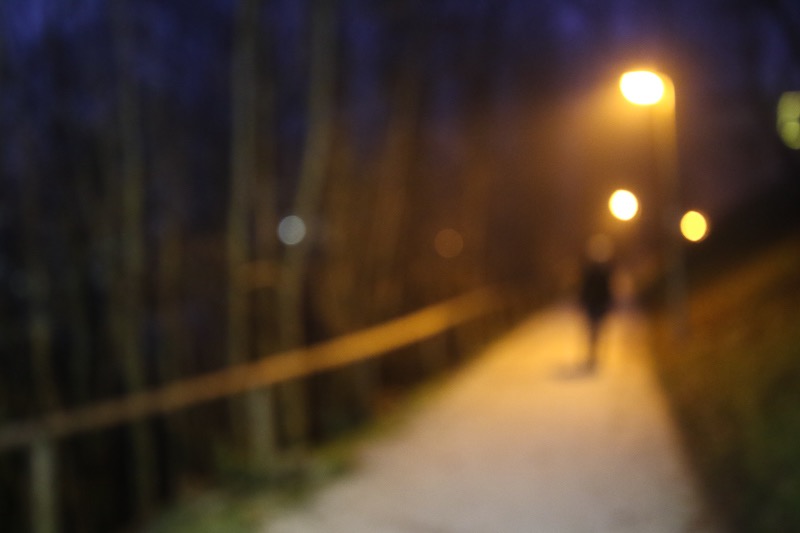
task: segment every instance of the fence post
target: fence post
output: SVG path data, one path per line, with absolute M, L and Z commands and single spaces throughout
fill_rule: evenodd
M 30 453 L 30 500 L 32 533 L 54 533 L 58 532 L 57 521 L 58 516 L 55 441 L 41 438 L 32 443 Z
M 276 423 L 274 416 L 274 410 L 273 387 L 268 386 L 260 389 L 251 390 L 246 393 L 246 406 L 248 413 L 247 419 L 248 423 L 247 434 L 250 440 L 245 444 L 249 455 L 249 466 L 260 475 L 274 475 L 278 459 Z

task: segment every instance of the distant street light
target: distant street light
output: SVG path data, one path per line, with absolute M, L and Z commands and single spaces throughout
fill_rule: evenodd
M 705 216 L 701 213 L 697 211 L 692 210 L 685 213 L 683 217 L 681 218 L 680 227 L 682 235 L 688 240 L 692 242 L 700 242 L 708 235 L 708 222 Z
M 673 327 L 676 335 L 684 335 L 687 329 L 685 308 L 686 302 L 685 275 L 685 264 L 678 226 L 680 214 L 679 184 L 675 106 L 675 89 L 671 78 L 665 74 L 644 70 L 623 73 L 619 83 L 622 94 L 631 103 L 644 106 L 652 106 L 655 117 L 653 124 L 658 171 L 666 201 L 663 222 L 667 240 L 666 258 L 668 303 L 673 315 Z
M 438 255 L 446 259 L 451 259 L 460 255 L 464 247 L 464 241 L 462 235 L 454 229 L 446 228 L 438 232 L 434 239 L 434 248 Z
M 618 219 L 624 221 L 628 221 L 635 217 L 638 211 L 638 201 L 635 195 L 629 191 L 620 189 L 614 192 L 609 199 L 609 209 L 613 216 Z
M 777 126 L 779 135 L 785 144 L 790 148 L 796 150 L 800 150 L 800 92 L 796 91 L 783 93 L 779 100 L 777 110 Z

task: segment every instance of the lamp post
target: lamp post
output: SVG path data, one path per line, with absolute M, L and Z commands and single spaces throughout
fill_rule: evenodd
M 671 78 L 665 74 L 644 70 L 625 72 L 620 79 L 620 89 L 624 97 L 632 104 L 651 107 L 654 115 L 653 128 L 658 171 L 662 192 L 665 198 L 665 208 L 663 212 L 663 221 L 666 240 L 665 257 L 667 303 L 672 315 L 673 334 L 677 337 L 685 335 L 687 331 L 686 308 L 685 262 L 679 230 L 680 204 L 675 106 L 675 89 Z

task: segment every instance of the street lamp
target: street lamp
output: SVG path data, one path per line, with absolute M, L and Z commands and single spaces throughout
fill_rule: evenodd
M 683 236 L 686 240 L 693 242 L 699 242 L 707 237 L 709 229 L 708 219 L 701 213 L 695 210 L 690 210 L 685 213 L 681 219 L 680 224 L 680 229 Z
M 646 70 L 638 70 L 624 73 L 620 79 L 620 89 L 624 97 L 630 102 L 636 105 L 651 107 L 654 115 L 653 130 L 657 160 L 657 168 L 666 202 L 663 218 L 664 229 L 667 240 L 666 260 L 667 264 L 667 294 L 668 304 L 672 312 L 674 333 L 679 336 L 686 333 L 685 303 L 686 299 L 685 278 L 685 265 L 682 246 L 678 229 L 680 210 L 677 144 L 675 106 L 675 89 L 671 78 L 664 74 Z
M 639 206 L 638 201 L 635 195 L 629 191 L 622 189 L 616 191 L 609 197 L 609 209 L 612 215 L 619 220 L 628 221 L 634 218 L 638 211 Z
M 632 71 L 622 75 L 620 79 L 620 87 L 621 91 L 627 100 L 637 105 L 652 105 L 657 103 L 662 99 L 665 89 L 665 85 L 664 81 L 658 74 L 648 71 Z

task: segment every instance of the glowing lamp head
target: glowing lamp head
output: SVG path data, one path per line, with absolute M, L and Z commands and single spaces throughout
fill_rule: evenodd
M 784 93 L 779 100 L 777 112 L 777 125 L 779 134 L 784 143 L 790 148 L 796 150 L 800 150 L 800 91 Z
M 626 221 L 630 220 L 636 216 L 639 207 L 637 197 L 629 191 L 620 189 L 614 192 L 611 196 L 608 203 L 609 209 L 612 215 L 619 220 Z
M 665 84 L 663 79 L 656 73 L 649 71 L 632 71 L 622 75 L 620 79 L 620 88 L 623 95 L 630 102 L 637 105 L 647 106 L 656 104 L 663 98 L 665 91 Z
M 700 212 L 692 210 L 685 213 L 680 222 L 680 229 L 684 238 L 692 242 L 698 242 L 703 240 L 708 234 L 708 223 L 705 216 Z

